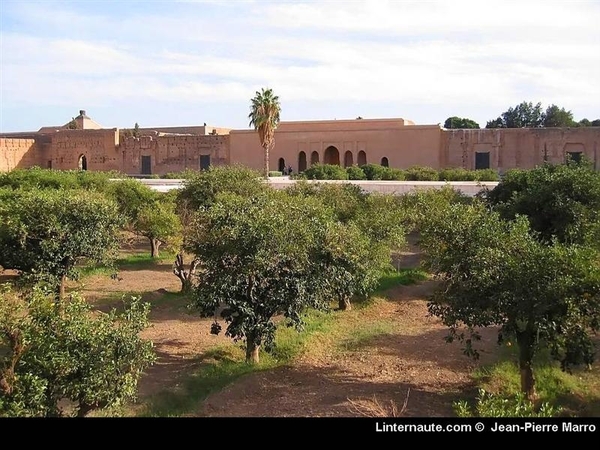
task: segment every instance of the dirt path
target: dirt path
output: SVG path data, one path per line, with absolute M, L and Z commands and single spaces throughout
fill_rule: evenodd
M 408 401 L 403 416 L 453 416 L 452 402 L 465 397 L 472 387 L 470 372 L 477 364 L 462 354 L 461 345 L 445 343 L 446 328 L 435 318 L 428 316 L 426 298 L 435 288 L 435 281 L 430 280 L 417 285 L 396 287 L 387 293 L 388 301 L 379 302 L 376 308 L 369 308 L 365 321 L 387 319 L 393 321 L 393 331 L 377 336 L 366 343 L 346 351 L 335 348 L 318 357 L 304 357 L 294 366 L 250 375 L 209 397 L 197 414 L 204 416 L 289 416 L 312 417 L 329 416 L 392 415 L 392 402 L 399 410 Z M 402 267 L 417 266 L 421 259 L 414 241 L 402 255 L 400 263 Z M 495 345 L 495 334 L 490 330 L 484 334 L 481 346 L 484 350 L 479 364 L 488 362 L 492 356 L 491 351 Z M 377 407 L 373 400 L 379 403 L 384 411 Z
M 459 344 L 445 344 L 446 328 L 427 313 L 426 299 L 436 285 L 432 280 L 417 285 L 397 287 L 386 293 L 387 300 L 377 301 L 377 308 L 364 309 L 358 317 L 361 322 L 377 323 L 382 320 L 392 323 L 388 331 L 351 347 L 334 342 L 323 346 L 322 350 L 300 358 L 293 366 L 252 374 L 241 379 L 207 398 L 191 416 L 303 416 L 307 417 L 377 415 L 382 412 L 374 410 L 373 398 L 386 408 L 385 415 L 392 415 L 391 402 L 401 408 L 407 399 L 406 416 L 453 416 L 452 402 L 465 396 L 472 387 L 469 373 L 476 364 L 463 355 Z M 209 334 L 211 319 L 202 319 L 186 310 L 186 299 L 167 294 L 178 291 L 179 282 L 166 265 L 146 270 L 122 270 L 119 275 L 120 279 L 107 282 L 106 277 L 88 278 L 83 287 L 85 294 L 92 299 L 109 296 L 118 299 L 121 293 L 144 292 L 144 299 L 153 303 L 151 314 L 152 325 L 143 335 L 154 342 L 158 357 L 157 363 L 149 369 L 140 382 L 139 396 L 142 401 L 161 391 L 177 388 L 183 377 L 197 370 L 203 352 L 218 344 L 231 342 L 223 334 L 216 336 Z M 420 256 L 414 238 L 406 251 L 399 255 L 398 267 L 414 267 L 419 264 Z M 484 347 L 493 348 L 495 344 L 493 333 L 486 333 Z M 484 352 L 479 363 L 488 361 L 491 354 Z

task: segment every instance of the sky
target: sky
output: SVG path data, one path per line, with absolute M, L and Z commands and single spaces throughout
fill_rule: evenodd
M 65 124 L 82 110 L 104 127 L 163 126 L 210 125 L 247 130 L 250 100 L 258 89 L 271 87 L 281 102 L 281 121 L 403 117 L 419 124 L 442 124 L 449 115 L 473 119 L 482 126 L 521 101 L 541 102 L 544 108 L 554 103 L 573 112 L 575 120 L 600 118 L 600 1 L 486 1 L 395 1 L 391 0 L 317 1 L 109 1 L 0 0 L 0 132 L 33 131 L 41 127 Z

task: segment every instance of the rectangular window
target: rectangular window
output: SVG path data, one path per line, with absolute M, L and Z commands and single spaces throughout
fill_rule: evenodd
M 145 175 L 149 175 L 152 174 L 152 170 L 151 157 L 150 155 L 146 156 L 141 156 L 141 174 Z
M 572 161 L 576 163 L 580 163 L 582 158 L 582 152 L 567 152 L 567 156 L 569 157 L 570 161 Z
M 210 155 L 202 155 L 201 154 L 199 164 L 200 162 L 200 168 L 201 170 L 205 170 L 209 168 L 210 164 Z
M 488 152 L 476 152 L 475 155 L 475 168 L 476 170 L 485 169 L 489 169 L 490 167 L 490 153 Z

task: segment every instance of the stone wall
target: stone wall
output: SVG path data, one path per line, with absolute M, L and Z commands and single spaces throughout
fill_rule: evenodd
M 34 139 L 12 138 L 0 138 L 0 172 L 6 172 L 18 168 L 26 168 L 34 166 L 40 166 L 45 167 L 41 160 L 41 154 L 35 140 Z
M 199 170 L 201 156 L 209 156 L 211 165 L 224 165 L 229 164 L 229 135 L 200 135 L 162 136 L 155 133 L 154 137 L 149 135 L 138 138 L 130 137 L 124 138 L 120 145 L 120 150 L 123 156 L 122 172 L 132 175 L 142 173 L 142 157 L 150 157 L 151 165 L 151 174 L 163 175 L 170 172 L 178 172 L 188 169 Z
M 462 167 L 468 169 L 475 169 L 476 153 L 489 153 L 490 168 L 503 172 L 512 168 L 530 169 L 547 161 L 553 163 L 564 163 L 567 153 L 580 153 L 593 162 L 596 170 L 600 169 L 600 163 L 598 159 L 600 147 L 600 127 L 585 127 L 583 128 L 550 128 L 504 129 L 457 130 L 444 130 L 443 135 L 440 162 L 441 167 Z
M 120 171 L 123 164 L 123 157 L 118 148 L 119 138 L 118 128 L 112 129 L 88 130 L 62 130 L 53 134 L 49 135 L 50 141 L 48 154 L 52 168 L 63 170 L 75 170 L 80 168 L 81 159 L 85 157 L 86 169 L 96 171 Z M 48 162 L 44 167 L 50 167 Z

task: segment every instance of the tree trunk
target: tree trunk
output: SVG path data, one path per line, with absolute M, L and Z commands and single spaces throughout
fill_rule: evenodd
M 197 258 L 193 259 L 190 264 L 189 270 L 186 270 L 183 256 L 183 252 L 179 252 L 176 256 L 174 265 L 173 272 L 181 281 L 181 293 L 188 294 L 192 289 L 192 279 L 195 274 L 199 261 Z
M 264 175 L 265 179 L 268 179 L 269 169 L 269 147 L 267 144 L 264 148 Z
M 66 292 L 65 293 L 66 287 L 66 279 L 67 279 L 66 275 L 62 275 L 61 278 L 58 289 L 58 294 L 59 300 L 61 300 L 65 298 Z
M 90 405 L 84 404 L 80 404 L 77 413 L 77 417 L 86 417 L 88 413 L 95 409 L 95 407 Z
M 151 247 L 151 257 L 154 258 L 158 258 L 159 256 L 159 248 L 161 244 L 161 241 L 157 239 L 152 238 L 150 239 Z
M 338 301 L 339 303 L 339 309 L 341 310 L 348 311 L 352 309 L 350 298 L 346 297 L 340 297 Z
M 521 390 L 531 402 L 535 400 L 535 382 L 533 374 L 532 363 L 535 343 L 534 342 L 535 336 L 532 325 L 528 324 L 525 331 L 521 332 L 517 332 L 517 342 L 519 346 L 519 366 L 520 372 Z
M 246 351 L 246 363 L 259 364 L 259 355 L 260 345 L 255 344 L 254 336 L 251 335 L 247 336 Z

